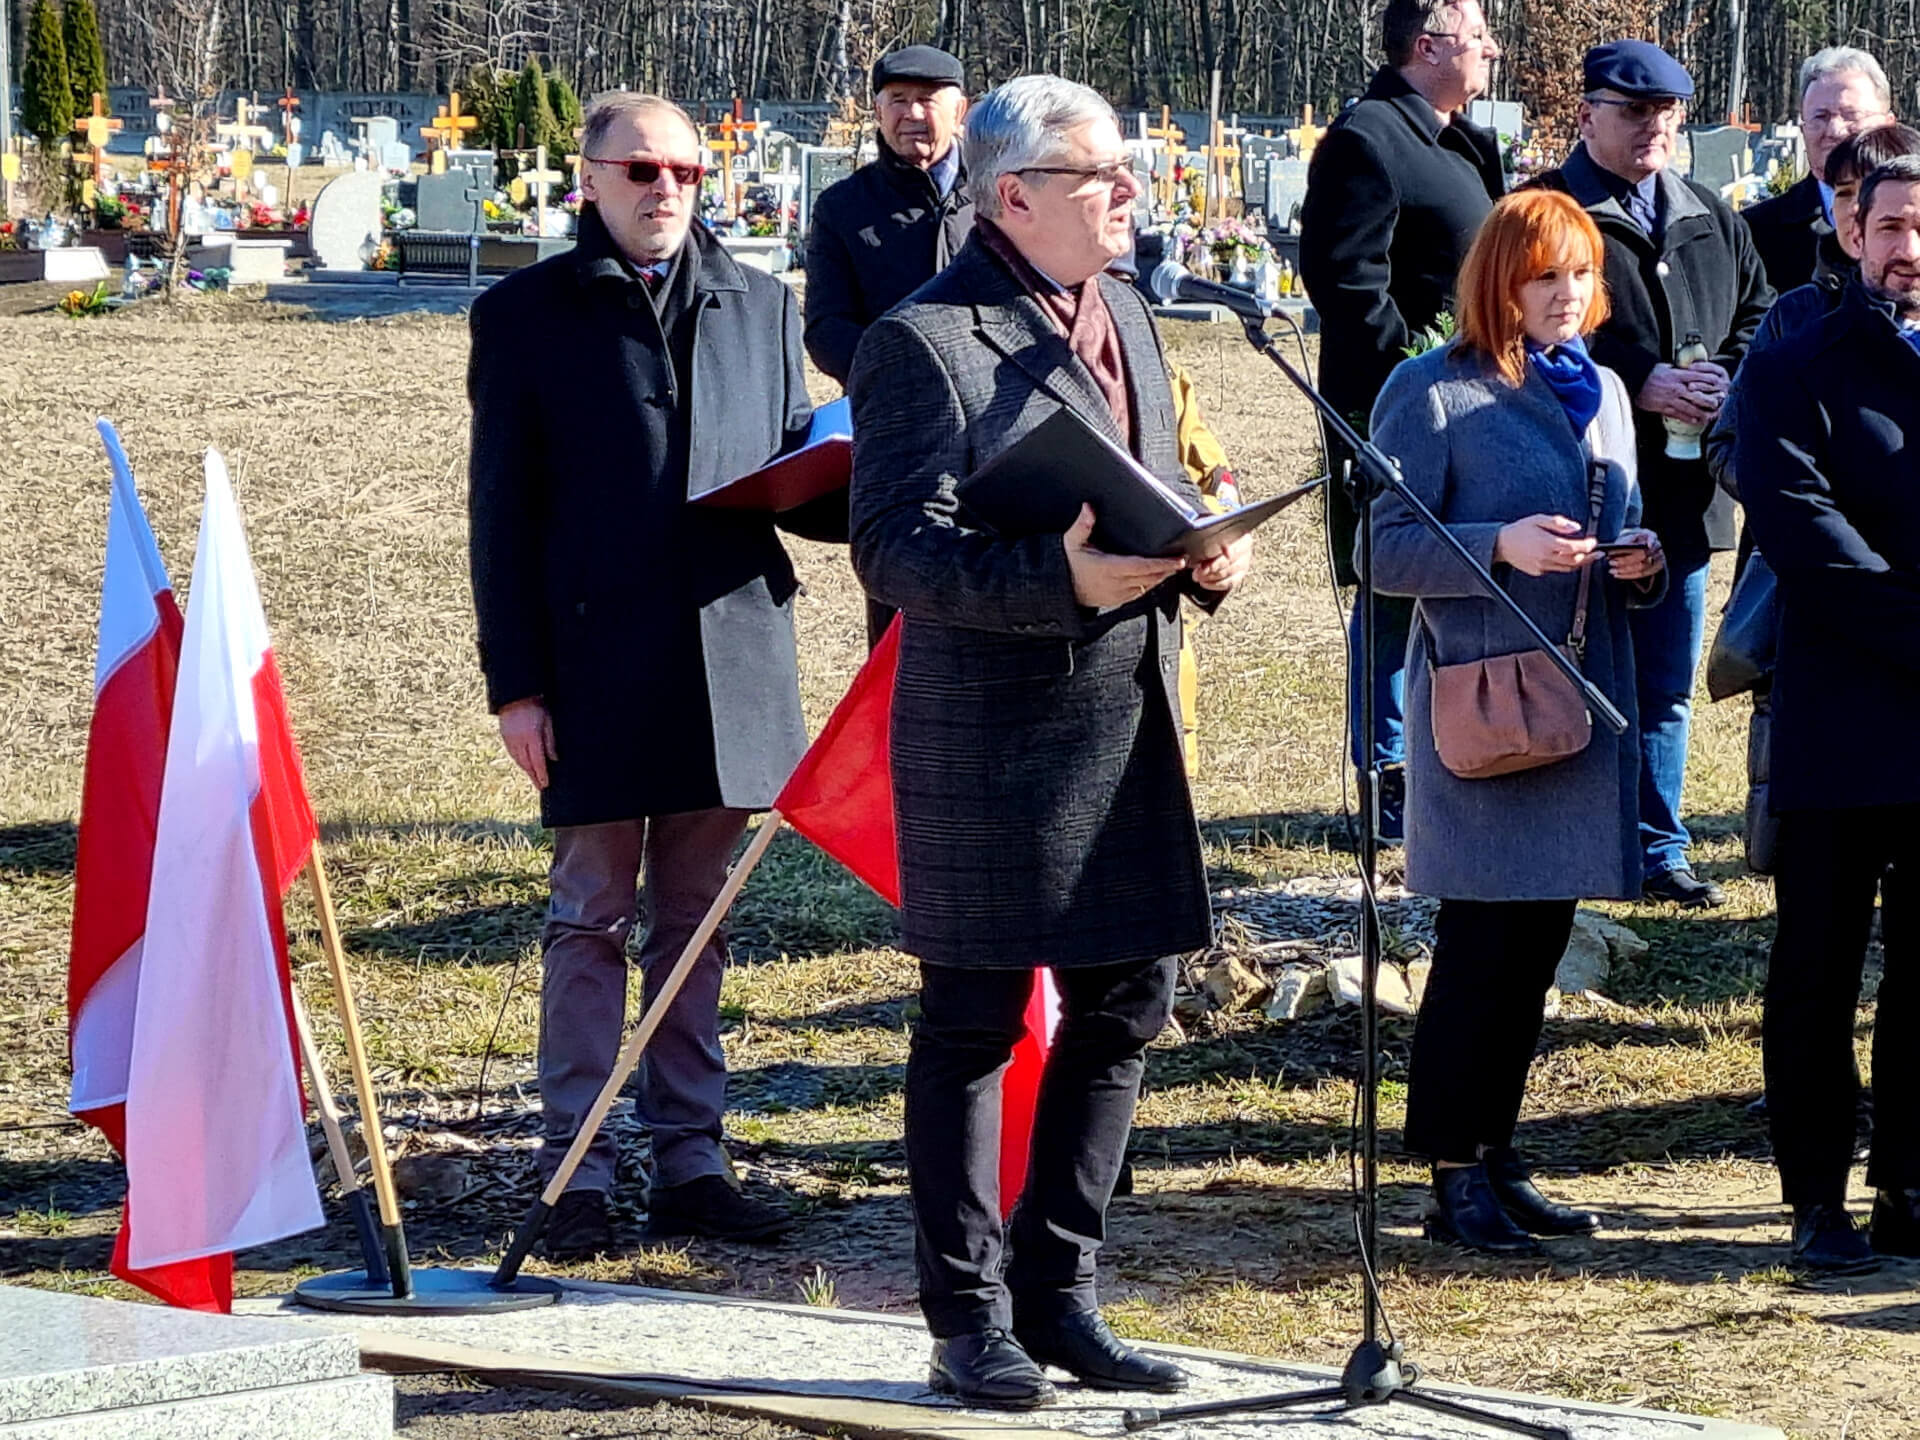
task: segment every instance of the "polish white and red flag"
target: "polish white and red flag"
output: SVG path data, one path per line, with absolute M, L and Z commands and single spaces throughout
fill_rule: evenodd
M 118 434 L 104 418 L 97 423 L 112 469 L 98 646 L 75 867 L 75 901 L 68 983 L 72 1113 L 99 1128 L 116 1150 L 123 1152 L 128 1069 L 161 791 L 182 629 L 180 611 Z M 141 1271 L 128 1264 L 128 1226 L 123 1223 L 109 1266 L 114 1274 L 177 1306 L 226 1311 L 232 1298 L 229 1257 L 214 1257 Z
M 318 835 L 225 462 L 210 449 L 205 460 L 206 493 L 182 642 L 159 804 L 127 1066 L 124 1152 L 128 1175 L 127 1262 L 137 1270 L 207 1260 L 320 1226 L 322 1215 L 306 1141 L 282 903 Z

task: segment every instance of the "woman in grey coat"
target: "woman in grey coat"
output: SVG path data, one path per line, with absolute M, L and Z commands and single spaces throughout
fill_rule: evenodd
M 1585 750 L 1551 764 L 1490 778 L 1464 779 L 1445 768 L 1434 746 L 1430 668 L 1527 651 L 1533 642 L 1395 495 L 1376 500 L 1373 578 L 1379 590 L 1418 601 L 1407 671 L 1407 886 L 1441 899 L 1433 970 L 1416 1028 L 1405 1141 L 1435 1163 L 1428 1236 L 1496 1254 L 1535 1253 L 1534 1235 L 1585 1234 L 1599 1227 L 1599 1217 L 1542 1198 L 1511 1145 L 1545 1000 L 1581 897 L 1634 898 L 1640 891 L 1637 727 L 1617 737 L 1596 726 Z M 1571 634 L 1583 570 L 1591 569 L 1583 672 L 1631 720 L 1636 690 L 1626 608 L 1656 598 L 1664 561 L 1656 536 L 1640 528 L 1632 410 L 1621 379 L 1588 358 L 1581 338 L 1606 316 L 1602 241 L 1590 218 L 1566 196 L 1536 190 L 1502 199 L 1481 230 L 1461 272 L 1459 338 L 1396 369 L 1372 412 L 1372 438 L 1399 461 L 1407 483 L 1553 639 Z M 1628 552 L 1601 552 L 1601 542 L 1630 544 Z

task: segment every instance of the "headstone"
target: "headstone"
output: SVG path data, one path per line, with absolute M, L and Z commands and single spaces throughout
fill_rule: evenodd
M 293 243 L 289 240 L 250 240 L 235 238 L 229 248 L 229 285 L 234 286 L 253 284 L 265 284 L 284 279 L 286 274 L 286 256 Z
M 823 191 L 857 169 L 855 153 L 849 149 L 802 146 L 800 164 L 801 174 L 798 225 L 801 234 L 805 235 L 810 228 L 813 205 Z
M 384 186 L 383 177 L 372 172 L 357 171 L 336 177 L 323 188 L 313 202 L 310 215 L 310 237 L 316 264 L 325 269 L 358 270 L 365 267 L 369 250 L 378 246 L 382 233 L 381 199 Z
M 1298 157 L 1273 161 L 1268 172 L 1264 193 L 1265 209 L 1270 224 L 1286 229 L 1297 229 L 1298 218 L 1306 197 L 1309 162 Z
M 1692 129 L 1688 135 L 1692 156 L 1690 179 L 1717 190 L 1749 173 L 1751 134 L 1740 126 Z
M 1474 124 L 1494 132 L 1504 150 L 1507 146 L 1521 141 L 1525 135 L 1525 108 L 1517 102 L 1509 101 L 1475 100 L 1469 104 L 1468 118 Z
M 461 168 L 441 174 L 420 177 L 417 184 L 415 210 L 417 227 L 424 231 L 466 234 L 477 233 L 484 229 L 482 208 L 471 196 L 474 187 L 472 174 Z
M 353 156 L 331 129 L 323 132 L 320 144 L 320 161 L 323 166 L 343 169 L 351 165 Z
M 383 1440 L 393 1434 L 392 1380 L 360 1372 L 358 1346 L 350 1335 L 325 1333 L 279 1320 L 217 1316 L 54 1292 L 0 1286 L 0 1413 L 0 1434 L 43 1440 L 126 1440 L 167 1435 L 326 1437 L 330 1440 Z

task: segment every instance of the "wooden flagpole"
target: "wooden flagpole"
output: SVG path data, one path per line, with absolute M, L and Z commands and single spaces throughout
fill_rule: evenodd
M 356 1005 L 347 970 L 344 949 L 318 840 L 311 848 L 306 868 L 320 925 L 322 944 L 329 966 L 360 1111 L 360 1123 L 367 1150 L 394 1296 L 405 1299 L 413 1290 L 401 1216 Z
M 295 1025 L 304 1064 L 310 1080 L 312 1094 L 345 1201 L 358 1233 L 370 1284 L 390 1283 L 390 1278 L 365 1188 L 360 1184 L 353 1158 L 340 1124 L 342 1116 L 312 1034 L 309 1016 L 296 988 L 291 993 Z
M 613 1104 L 697 961 L 747 880 L 782 827 L 784 819 L 778 810 L 770 810 L 694 932 L 653 1000 L 627 1040 L 611 1072 L 550 1181 L 523 1220 L 491 1282 L 498 1289 L 512 1284 L 543 1230 L 552 1211 L 590 1147 Z

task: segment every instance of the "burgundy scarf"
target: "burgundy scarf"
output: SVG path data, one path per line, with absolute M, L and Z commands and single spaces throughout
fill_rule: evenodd
M 1125 363 L 1116 327 L 1095 276 L 1072 289 L 1063 288 L 1041 274 L 992 220 L 976 219 L 974 229 L 987 249 L 1005 264 L 1034 299 L 1089 372 L 1107 403 L 1119 433 L 1132 444 L 1132 429 Z

